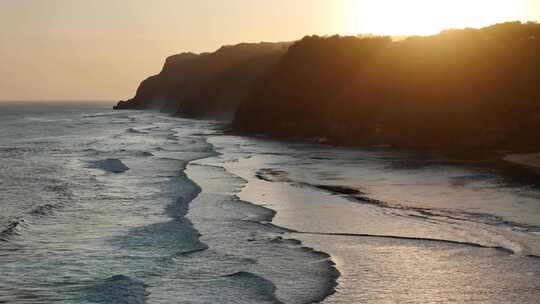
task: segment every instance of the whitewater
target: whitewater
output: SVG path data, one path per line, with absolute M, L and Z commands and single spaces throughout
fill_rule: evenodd
M 502 161 L 480 159 L 458 160 L 434 154 L 378 149 L 349 149 L 298 143 L 289 143 L 223 133 L 224 123 L 177 118 L 151 111 L 111 111 L 108 105 L 46 104 L 1 104 L 0 117 L 0 303 L 451 303 L 537 303 L 540 293 L 540 172 Z

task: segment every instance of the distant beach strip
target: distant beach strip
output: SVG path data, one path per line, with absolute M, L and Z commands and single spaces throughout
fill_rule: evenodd
M 504 157 L 504 160 L 508 162 L 512 162 L 513 163 L 531 167 L 540 168 L 540 153 L 532 153 L 528 154 L 511 154 Z

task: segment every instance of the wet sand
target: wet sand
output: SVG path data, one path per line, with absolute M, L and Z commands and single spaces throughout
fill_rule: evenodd
M 213 162 L 248 182 L 239 194 L 239 198 L 277 211 L 271 224 L 290 229 L 285 236 L 300 240 L 304 245 L 329 254 L 340 274 L 336 293 L 325 299 L 322 303 L 468 303 L 472 302 L 487 303 L 535 303 L 540 295 L 540 260 L 535 257 L 513 253 L 519 251 L 508 240 L 498 229 L 474 224 L 479 234 L 475 235 L 464 226 L 458 221 L 444 226 L 428 218 L 424 218 L 371 204 L 364 204 L 347 199 L 347 193 L 336 194 L 335 188 L 317 187 L 293 183 L 281 169 L 269 169 L 261 172 L 261 168 L 270 168 L 279 161 L 280 155 L 250 155 L 244 158 L 228 158 L 226 151 L 221 160 Z

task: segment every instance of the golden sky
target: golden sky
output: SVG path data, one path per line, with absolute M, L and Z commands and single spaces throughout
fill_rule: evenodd
M 155 0 L 0 0 L 0 100 L 109 100 L 124 99 L 132 96 L 140 80 L 160 70 L 166 56 L 185 51 L 211 51 L 224 44 L 265 41 L 291 41 L 308 34 L 385 34 L 389 35 L 434 34 L 445 28 L 479 27 L 510 20 L 540 21 L 540 0 Z

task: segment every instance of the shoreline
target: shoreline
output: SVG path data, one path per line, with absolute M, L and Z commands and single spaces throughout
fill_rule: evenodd
M 306 266 L 312 271 L 318 267 L 314 266 L 318 264 L 320 268 L 318 275 L 324 275 L 318 283 L 320 288 L 304 291 L 298 294 L 293 293 L 289 290 L 282 290 L 283 282 L 271 280 L 273 276 L 267 277 L 256 268 L 249 268 L 243 272 L 258 275 L 272 283 L 274 287 L 273 295 L 278 304 L 283 300 L 289 300 L 282 303 L 294 303 L 303 298 L 302 293 L 308 292 L 310 297 L 310 303 L 321 303 L 337 291 L 338 285 L 338 279 L 341 275 L 329 253 L 308 246 L 298 238 L 294 238 L 292 233 L 288 228 L 272 224 L 278 212 L 271 208 L 246 200 L 241 199 L 240 194 L 243 188 L 249 181 L 229 171 L 224 167 L 214 164 L 216 157 L 210 157 L 196 160 L 187 164 L 186 174 L 193 182 L 201 187 L 201 195 L 193 201 L 194 205 L 190 207 L 187 217 L 193 222 L 195 228 L 201 232 L 201 239 L 204 243 L 206 238 L 215 237 L 197 226 L 204 226 L 203 222 L 197 221 L 197 208 L 201 208 L 201 205 L 206 205 L 202 208 L 212 208 L 211 205 L 223 205 L 225 210 L 232 209 L 237 210 L 234 215 L 239 217 L 236 222 L 252 224 L 260 227 L 250 232 L 251 236 L 247 239 L 247 243 L 252 249 L 254 256 L 249 256 L 249 259 L 257 257 L 257 243 L 262 241 L 261 237 L 268 242 L 267 246 L 275 247 L 276 251 L 280 245 L 297 254 L 306 254 L 305 258 L 310 257 L 314 260 L 305 260 Z M 221 170 L 235 179 L 241 180 L 241 186 L 229 193 L 220 194 L 214 190 L 216 186 L 214 183 L 215 177 L 207 178 L 213 175 L 212 170 Z M 241 206 L 247 206 L 251 210 L 244 215 Z M 312 277 L 307 276 L 304 284 L 313 281 Z M 289 265 L 291 271 L 296 267 L 301 267 L 303 262 L 295 266 Z M 280 298 L 280 291 L 282 296 L 293 296 L 292 298 L 284 299 Z M 269 257 L 260 256 L 263 261 Z M 204 195 L 210 195 L 211 199 L 205 198 Z M 215 196 L 223 196 L 216 200 Z M 264 231 L 263 236 L 258 234 Z M 208 250 L 213 250 L 211 245 Z M 263 271 L 265 266 L 261 266 Z M 292 256 L 283 256 L 290 258 Z
M 531 148 L 523 149 L 518 149 L 515 153 L 507 154 L 500 151 L 506 151 L 511 148 L 496 147 L 464 146 L 466 147 L 454 146 L 422 145 L 404 145 L 380 144 L 365 142 L 349 142 L 345 143 L 334 141 L 325 137 L 295 137 L 274 135 L 265 133 L 257 133 L 234 129 L 232 122 L 222 121 L 225 125 L 221 128 L 221 135 L 217 134 L 213 136 L 239 136 L 251 138 L 255 138 L 284 143 L 292 143 L 317 145 L 339 149 L 387 150 L 397 152 L 438 155 L 458 161 L 480 160 L 485 161 L 501 161 L 530 168 L 540 168 L 540 152 L 536 153 L 530 153 Z M 114 111 L 124 111 L 128 110 L 141 111 L 146 111 L 149 109 L 125 108 L 118 108 Z M 179 115 L 170 113 L 170 117 L 184 119 L 193 119 Z
M 540 152 L 534 153 L 532 152 L 540 150 L 538 146 L 524 148 L 493 146 L 455 145 L 416 145 L 384 144 L 366 141 L 348 142 L 339 142 L 326 137 L 304 137 L 284 136 L 266 133 L 260 133 L 234 129 L 231 124 L 227 124 L 222 131 L 222 136 L 235 136 L 259 139 L 287 144 L 306 144 L 339 149 L 360 149 L 370 151 L 387 151 L 433 155 L 439 155 L 452 160 L 461 161 L 484 161 L 497 162 L 504 161 L 529 167 L 540 167 Z
M 412 299 L 419 302 L 430 301 L 429 296 L 433 296 L 442 289 L 447 297 L 452 297 L 454 288 L 466 290 L 461 281 L 456 281 L 452 288 L 442 283 L 443 273 L 452 278 L 457 268 L 465 280 L 476 280 L 481 274 L 467 266 L 471 263 L 481 264 L 488 260 L 499 268 L 510 267 L 508 272 L 531 266 L 521 266 L 531 264 L 537 266 L 538 257 L 516 254 L 504 247 L 490 245 L 490 241 L 483 243 L 466 242 L 459 234 L 452 238 L 446 239 L 443 232 L 439 236 L 436 231 L 423 230 L 421 223 L 412 235 L 400 228 L 400 222 L 403 229 L 415 221 L 402 217 L 393 217 L 395 221 L 385 221 L 380 212 L 385 208 L 352 202 L 343 195 L 336 195 L 323 190 L 291 185 L 289 180 L 278 175 L 274 178 L 262 179 L 257 174 L 258 169 L 270 167 L 279 160 L 280 154 L 258 157 L 250 154 L 238 158 L 229 158 L 225 152 L 221 165 L 228 171 L 246 180 L 247 184 L 238 195 L 242 200 L 277 211 L 270 225 L 290 229 L 290 237 L 300 240 L 306 246 L 328 253 L 340 274 L 335 292 L 320 303 L 377 303 L 386 301 L 403 302 Z M 385 289 L 382 301 L 376 291 L 382 286 L 394 283 L 396 275 L 403 284 L 436 285 L 424 293 L 402 293 L 404 286 Z M 481 296 L 482 285 L 501 285 L 505 287 L 512 284 L 511 275 L 500 280 L 492 279 L 473 288 L 467 296 Z M 487 276 L 495 278 L 498 273 L 490 266 L 479 270 Z M 361 223 L 367 220 L 382 223 L 383 230 L 378 232 L 372 224 Z M 464 295 L 459 303 L 468 302 Z M 415 265 L 405 269 L 401 269 L 405 265 Z M 424 269 L 420 272 L 414 271 L 414 268 Z M 447 255 L 460 257 L 449 259 Z M 430 280 L 426 279 L 425 274 L 429 274 Z M 433 268 L 442 270 L 433 272 Z M 490 294 L 486 299 L 493 299 Z
M 358 282 L 364 280 L 371 280 L 363 283 L 372 288 L 376 285 L 384 285 L 392 281 L 392 277 L 403 270 L 389 270 L 387 274 L 383 272 L 388 266 L 378 269 L 369 265 L 369 261 L 384 256 L 383 265 L 389 264 L 399 269 L 397 265 L 402 263 L 412 265 L 419 268 L 425 267 L 423 259 L 428 259 L 434 266 L 429 267 L 443 268 L 440 256 L 445 256 L 449 253 L 459 255 L 473 256 L 472 260 L 480 262 L 486 257 L 492 259 L 513 260 L 518 255 L 520 259 L 529 260 L 538 260 L 537 256 L 521 256 L 510 249 L 504 247 L 483 245 L 470 242 L 432 238 L 412 237 L 388 235 L 341 233 L 308 232 L 301 230 L 297 231 L 294 223 L 295 219 L 302 216 L 299 210 L 292 214 L 287 214 L 275 206 L 266 204 L 263 197 L 267 198 L 273 194 L 264 191 L 260 199 L 253 199 L 250 194 L 239 194 L 240 198 L 276 211 L 276 215 L 273 219 L 271 225 L 289 229 L 290 238 L 299 240 L 306 246 L 315 250 L 327 253 L 335 264 L 336 270 L 340 273 L 334 292 L 324 299 L 321 303 L 335 304 L 364 302 L 363 293 L 359 289 Z M 261 183 L 268 183 L 277 187 L 290 187 L 286 182 L 280 186 L 278 182 L 266 181 L 262 180 Z M 367 303 L 378 303 L 377 295 L 366 296 Z M 370 269 L 359 271 L 356 264 L 362 259 L 366 259 L 361 268 Z M 463 268 L 462 270 L 470 276 L 476 276 L 473 270 Z M 405 258 L 399 250 L 410 251 L 410 256 Z M 255 179 L 250 179 L 247 183 L 260 182 Z M 315 195 L 331 197 L 329 193 Z M 417 294 L 417 296 L 427 301 L 427 297 Z M 318 192 L 310 189 L 300 189 L 303 191 Z M 313 206 L 322 213 L 325 209 Z M 413 273 L 414 276 L 422 276 L 422 273 Z M 455 267 L 464 267 L 458 263 Z M 420 260 L 416 255 L 424 257 Z M 399 297 L 393 301 L 399 302 Z M 425 269 L 426 273 L 432 269 Z M 328 227 L 333 224 L 328 223 Z

